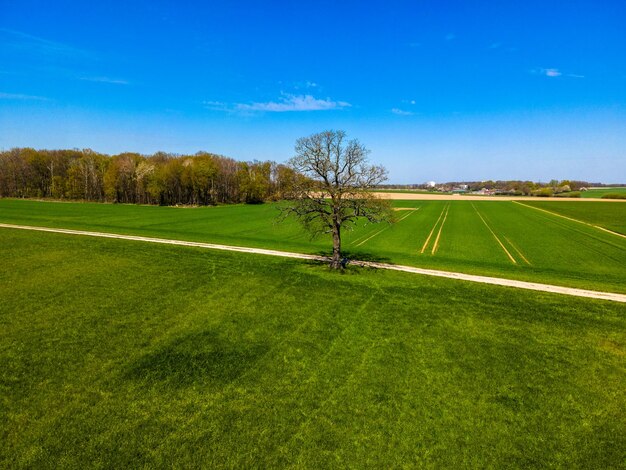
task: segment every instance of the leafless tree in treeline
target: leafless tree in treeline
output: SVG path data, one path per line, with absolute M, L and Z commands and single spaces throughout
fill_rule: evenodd
M 347 141 L 345 132 L 331 130 L 298 139 L 295 146 L 295 155 L 289 162 L 289 166 L 300 175 L 287 195 L 290 202 L 283 210 L 283 217 L 294 215 L 312 235 L 331 234 L 333 242 L 333 252 L 330 267 L 337 269 L 342 268 L 341 235 L 342 228 L 351 229 L 361 217 L 372 223 L 394 220 L 389 202 L 378 198 L 369 190 L 387 179 L 387 172 L 384 167 L 368 163 L 368 150 L 356 140 Z

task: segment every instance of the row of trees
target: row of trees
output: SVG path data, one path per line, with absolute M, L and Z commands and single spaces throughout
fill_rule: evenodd
M 287 199 L 281 209 L 284 217 L 294 216 L 312 236 L 330 234 L 333 242 L 333 252 L 330 262 L 331 268 L 342 269 L 345 265 L 341 249 L 341 231 L 364 219 L 372 223 L 394 220 L 390 204 L 372 194 L 371 189 L 385 181 L 388 173 L 383 166 L 369 164 L 367 156 L 369 151 L 356 140 L 347 140 L 345 132 L 329 130 L 299 139 L 296 143 L 294 157 L 285 165 L 269 162 L 238 162 L 230 158 L 202 152 L 191 156 L 179 156 L 160 152 L 150 156 L 128 153 L 110 156 L 88 150 L 37 150 L 30 148 L 16 148 L 0 153 L 0 197 L 30 197 L 170 205 L 181 204 L 203 205 L 234 202 L 258 203 L 270 199 Z
M 444 191 L 450 191 L 460 187 L 465 187 L 470 191 L 477 191 L 482 189 L 511 192 L 520 195 L 532 195 L 537 192 L 545 189 L 549 189 L 554 193 L 573 191 L 579 191 L 582 187 L 597 186 L 602 186 L 602 183 L 590 183 L 585 181 L 567 180 L 563 180 L 559 181 L 554 179 L 546 183 L 538 182 L 517 180 L 457 181 L 436 184 L 434 188 L 427 183 L 422 184 L 402 185 L 379 185 L 376 189 L 418 189 L 429 190 L 436 189 Z
M 30 148 L 16 148 L 0 153 L 0 197 L 47 198 L 113 202 L 170 205 L 184 204 L 201 205 L 242 202 L 255 203 L 283 198 L 292 188 L 295 177 L 294 169 L 270 161 L 239 162 L 230 158 L 203 152 L 192 155 L 175 155 L 161 152 L 148 156 L 135 153 L 127 153 L 111 156 L 88 150 L 37 150 Z

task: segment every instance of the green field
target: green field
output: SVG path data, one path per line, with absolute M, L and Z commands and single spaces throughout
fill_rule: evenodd
M 592 188 L 581 192 L 581 197 L 586 198 L 600 198 L 606 194 L 622 194 L 626 195 L 626 187 L 616 187 L 612 188 Z
M 89 468 L 220 467 L 234 468 L 423 467 L 510 467 L 619 468 L 626 462 L 626 318 L 621 304 L 382 271 L 351 268 L 344 274 L 333 273 L 322 265 L 278 258 L 124 241 L 0 229 L 0 468 Z M 197 210 L 99 206 L 101 210 L 100 228 L 117 231 L 149 223 L 137 221 L 138 214 L 169 214 L 151 218 L 155 221 L 239 208 Z M 471 212 L 451 207 L 447 223 L 461 227 L 473 220 Z M 494 225 L 496 205 L 478 209 Z M 462 252 L 451 237 L 444 245 L 452 253 Z M 177 231 L 195 227 L 190 219 L 183 219 Z M 479 224 L 468 235 L 480 242 Z M 489 247 L 480 245 L 480 252 L 488 256 Z M 426 209 L 436 216 L 441 207 Z M 70 212 L 81 205 L 65 205 Z M 33 214 L 31 222 L 43 223 Z
M 626 234 L 626 204 L 621 202 L 551 202 L 534 201 L 521 203 L 505 201 L 395 201 L 395 206 L 413 209 L 396 212 L 398 223 L 361 226 L 351 232 L 344 233 L 344 247 L 351 258 L 370 259 L 417 266 L 615 292 L 626 292 L 626 238 L 583 224 L 537 210 L 533 207 L 545 208 Z M 251 206 L 242 205 L 194 208 L 44 202 L 0 199 L 0 222 L 91 230 L 284 250 L 308 253 L 328 253 L 331 244 L 327 238 L 311 241 L 294 220 L 277 224 L 278 207 L 274 204 Z
M 581 203 L 542 201 L 520 201 L 521 203 L 565 216 L 587 223 L 605 228 L 626 236 L 626 202 L 608 202 L 592 201 Z

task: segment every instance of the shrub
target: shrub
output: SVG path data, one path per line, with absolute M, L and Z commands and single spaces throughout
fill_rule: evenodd
M 532 195 L 538 197 L 549 197 L 553 196 L 553 190 L 550 188 L 542 188 L 532 192 Z
M 603 199 L 626 199 L 626 193 L 607 193 L 603 195 L 600 197 Z

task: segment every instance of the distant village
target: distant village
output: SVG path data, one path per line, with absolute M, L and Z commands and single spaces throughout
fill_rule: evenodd
M 436 183 L 434 180 L 419 184 L 399 185 L 380 185 L 378 189 L 395 190 L 408 190 L 452 194 L 467 194 L 496 196 L 503 195 L 518 196 L 522 195 L 544 197 L 556 196 L 565 197 L 579 197 L 581 193 L 591 188 L 624 186 L 620 184 L 614 184 L 592 183 L 584 181 L 568 180 L 553 180 L 549 182 L 515 181 L 496 181 L 489 180 L 485 181 Z

